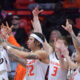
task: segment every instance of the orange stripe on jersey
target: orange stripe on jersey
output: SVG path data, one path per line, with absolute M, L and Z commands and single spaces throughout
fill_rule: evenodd
M 50 64 L 54 64 L 55 65 L 60 66 L 60 64 L 56 62 L 50 61 Z
M 29 63 L 26 59 L 26 63 L 29 64 L 31 64 L 35 63 L 35 60 L 31 60 Z
M 23 80 L 25 76 L 26 72 L 26 68 L 19 64 L 18 65 L 16 69 L 14 80 Z

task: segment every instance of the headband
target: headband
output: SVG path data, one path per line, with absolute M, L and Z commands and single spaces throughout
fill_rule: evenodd
M 43 43 L 42 39 L 35 34 L 32 33 L 30 36 L 35 38 L 37 40 L 43 45 Z

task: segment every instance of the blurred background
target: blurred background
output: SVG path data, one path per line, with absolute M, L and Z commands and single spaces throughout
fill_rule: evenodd
M 76 32 L 77 35 L 78 30 L 79 32 L 80 26 L 80 0 L 0 0 L 0 24 L 3 23 L 5 23 L 5 21 L 8 21 L 9 25 L 15 24 L 14 25 L 16 26 L 14 30 L 13 28 L 13 31 L 16 31 L 19 27 L 25 29 L 17 31 L 21 33 L 22 30 L 25 35 L 20 39 L 23 39 L 26 37 L 27 40 L 27 36 L 30 32 L 32 28 L 31 23 L 32 15 L 31 11 L 37 6 L 35 5 L 39 5 L 39 9 L 43 9 L 44 10 L 39 16 L 42 26 L 43 30 L 44 35 L 45 34 L 47 35 L 45 35 L 48 40 L 49 33 L 50 33 L 52 29 L 58 29 L 63 35 L 67 35 L 69 34 L 65 31 L 64 33 L 64 31 L 61 27 L 62 24 L 65 24 L 65 20 L 68 18 L 71 19 L 72 24 L 73 22 L 74 27 L 73 27 L 75 32 Z M 20 40 L 19 35 L 18 36 L 17 40 L 22 46 L 24 42 L 24 40 L 18 41 Z M 17 36 L 16 34 L 15 37 Z
M 32 10 L 37 6 L 35 5 L 39 5 L 39 9 L 43 9 L 44 11 L 39 15 L 39 19 L 40 19 L 44 35 L 45 35 L 48 41 L 51 30 L 59 30 L 63 35 L 67 37 L 67 40 L 70 40 L 70 37 L 68 33 L 62 29 L 61 25 L 64 24 L 65 24 L 66 19 L 70 19 L 70 20 L 73 25 L 73 29 L 75 33 L 76 34 L 77 34 L 80 28 L 80 0 L 0 0 L 0 26 L 3 22 L 5 25 L 6 20 L 9 24 L 10 27 L 13 24 L 15 27 L 13 29 L 14 34 L 17 41 L 20 45 L 25 47 L 25 41 L 26 41 L 31 30 L 32 29 L 31 20 L 33 18 L 32 14 Z
M 72 41 L 70 36 L 61 26 L 63 23 L 65 26 L 66 19 L 69 19 L 70 23 L 73 25 L 73 29 L 76 35 L 77 35 L 78 31 L 79 33 L 80 27 L 80 0 L 0 0 L 0 26 L 3 22 L 5 25 L 6 21 L 7 21 L 9 25 L 9 26 L 14 25 L 13 30 L 12 29 L 15 38 L 20 45 L 24 47 L 26 47 L 26 41 L 28 38 L 28 36 L 30 32 L 32 29 L 31 21 L 33 17 L 32 14 L 32 10 L 37 6 L 35 5 L 39 5 L 39 9 L 43 9 L 44 10 L 39 16 L 39 17 L 42 27 L 43 32 L 47 40 L 49 41 L 48 38 L 49 40 L 50 32 L 53 30 L 59 30 L 61 33 L 66 39 L 69 45 L 72 45 Z M 9 77 L 13 80 L 13 78 L 15 74 L 15 70 L 17 66 L 17 63 L 11 62 L 12 70 L 9 75 Z

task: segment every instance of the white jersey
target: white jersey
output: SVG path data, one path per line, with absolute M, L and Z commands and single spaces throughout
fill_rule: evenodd
M 9 60 L 7 54 L 5 50 L 1 45 L 0 48 L 0 80 L 8 80 L 8 76 L 7 72 L 11 70 L 10 67 Z
M 53 54 L 52 54 L 49 56 L 50 60 L 49 69 L 48 80 L 66 80 L 67 78 L 67 70 L 61 70 L 59 61 L 56 56 L 54 52 Z
M 77 68 L 75 72 L 74 70 L 72 77 L 72 80 L 80 80 L 80 75 L 79 68 Z
M 45 77 L 48 66 L 48 64 L 46 64 L 38 60 L 31 60 L 27 59 L 27 67 L 26 71 L 27 69 L 26 76 L 24 79 L 25 80 L 45 80 Z

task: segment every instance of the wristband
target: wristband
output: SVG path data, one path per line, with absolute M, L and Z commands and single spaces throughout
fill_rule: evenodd
M 11 47 L 9 46 L 7 46 L 8 51 Z

